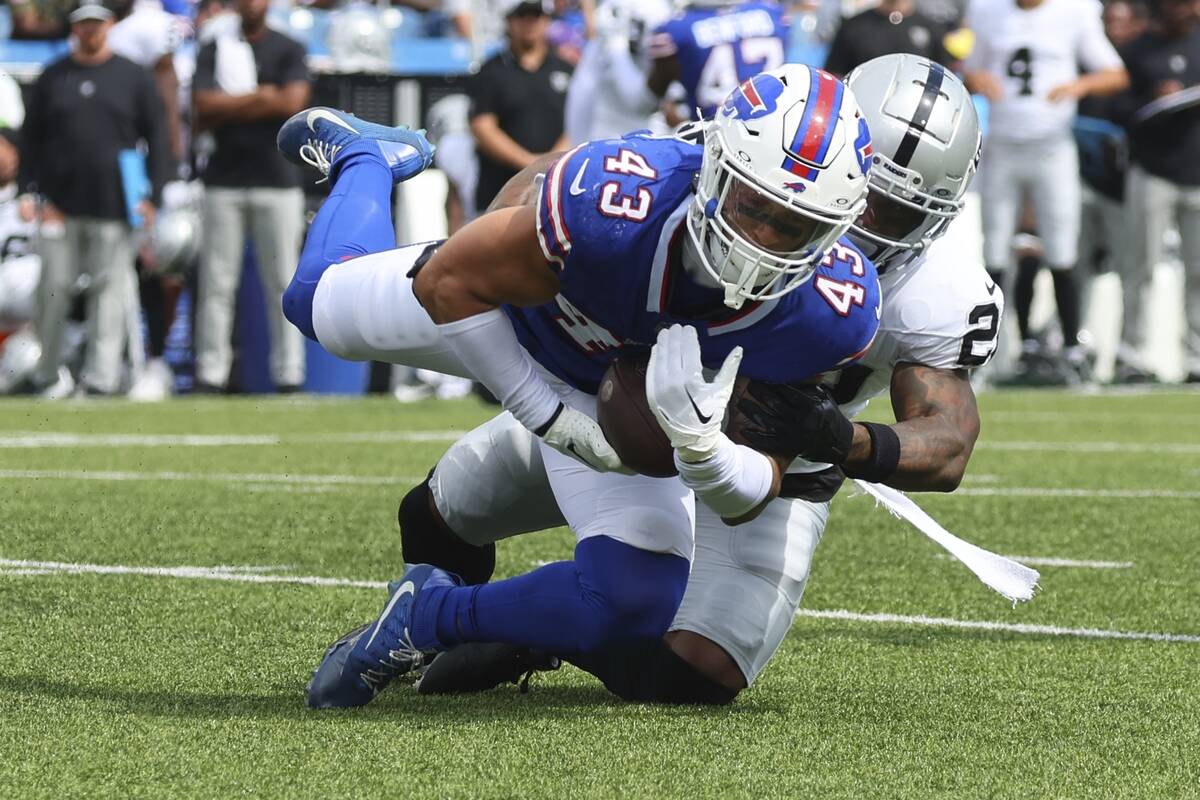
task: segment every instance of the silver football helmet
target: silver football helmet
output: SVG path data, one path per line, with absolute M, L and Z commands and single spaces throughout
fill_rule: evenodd
M 845 79 L 857 98 L 871 133 L 873 149 L 867 207 L 848 233 L 881 272 L 907 264 L 944 232 L 963 207 L 963 199 L 978 164 L 981 147 L 980 125 L 971 97 L 958 77 L 937 63 L 911 54 L 892 54 L 873 59 L 858 67 Z

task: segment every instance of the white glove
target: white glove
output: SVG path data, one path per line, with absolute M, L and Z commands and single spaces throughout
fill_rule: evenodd
M 636 473 L 623 465 L 615 451 L 607 441 L 598 423 L 587 415 L 564 404 L 556 417 L 541 437 L 547 445 L 581 462 L 599 472 L 615 471 L 631 475 Z
M 731 351 L 711 383 L 704 379 L 698 335 L 693 327 L 674 325 L 660 332 L 651 353 L 647 370 L 646 387 L 648 404 L 681 460 L 687 462 L 703 461 L 711 456 L 721 438 L 723 420 L 743 353 L 740 345 Z

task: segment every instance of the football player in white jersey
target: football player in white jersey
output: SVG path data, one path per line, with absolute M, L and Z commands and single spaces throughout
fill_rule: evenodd
M 109 43 L 114 52 L 139 64 L 152 72 L 164 106 L 166 116 L 168 143 L 176 160 L 183 159 L 183 138 L 179 104 L 179 83 L 174 64 L 174 54 L 187 34 L 186 25 L 178 16 L 167 13 L 159 0 L 114 0 L 111 4 L 118 19 L 109 33 Z
M 662 641 L 632 643 L 572 662 L 596 675 L 619 697 L 646 702 L 727 703 L 754 681 L 781 643 L 799 606 L 815 550 L 827 522 L 830 501 L 846 474 L 912 491 L 952 491 L 960 482 L 981 426 L 968 371 L 989 361 L 995 349 L 1004 296 L 980 264 L 965 262 L 953 248 L 930 247 L 956 217 L 979 158 L 980 134 L 975 109 L 962 83 L 939 65 L 913 55 L 884 55 L 858 68 L 846 80 L 861 101 L 875 143 L 867 210 L 852 230 L 852 237 L 879 267 L 885 300 L 879 334 L 860 364 L 827 377 L 827 388 L 756 386 L 742 409 L 756 428 L 742 433 L 802 454 L 788 470 L 783 493 L 751 521 L 730 527 L 705 505 L 697 504 L 695 555 L 686 592 L 670 631 Z M 497 539 L 564 524 L 549 488 L 533 437 L 505 413 L 462 438 L 440 459 L 428 480 L 407 494 L 398 511 L 406 560 L 441 559 L 446 569 L 489 573 Z M 484 689 L 555 660 L 505 645 L 474 645 L 439 655 L 421 679 L 419 690 L 430 693 Z M 890 390 L 897 424 L 850 423 L 871 398 Z M 849 442 L 849 455 L 835 459 L 832 453 Z
M 605 0 L 595 9 L 596 34 L 586 45 L 572 76 L 566 99 L 565 130 L 568 140 L 574 144 L 601 139 L 618 137 L 635 130 L 650 128 L 657 133 L 665 133 L 666 121 L 659 120 L 657 126 L 651 120 L 659 105 L 659 99 L 647 88 L 645 75 L 650 65 L 644 55 L 643 40 L 647 34 L 671 15 L 671 4 L 666 0 Z
M 1082 370 L 1089 353 L 1078 343 L 1080 301 L 1072 270 L 1076 262 L 1082 198 L 1078 156 L 1071 130 L 1078 100 L 1086 96 L 1104 96 L 1124 90 L 1129 81 L 1121 59 L 1105 35 L 1101 22 L 1101 4 L 1095 0 L 973 0 L 965 23 L 975 34 L 975 47 L 965 63 L 966 85 L 990 101 L 987 154 L 980 173 L 986 267 L 1001 284 L 1013 259 L 1012 242 L 1017 229 L 1023 191 L 1028 193 L 1036 209 L 1038 230 L 1052 274 L 1064 338 L 1064 355 L 1070 365 Z M 1028 315 L 1018 308 L 1022 323 Z

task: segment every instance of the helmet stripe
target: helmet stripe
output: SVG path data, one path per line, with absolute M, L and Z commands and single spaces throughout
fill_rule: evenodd
M 907 167 L 913 156 L 921 135 L 925 130 L 931 116 L 933 107 L 939 95 L 946 71 L 939 63 L 929 61 L 929 75 L 926 81 L 922 96 L 910 121 L 908 129 L 897 150 L 893 160 L 899 167 Z
M 836 127 L 844 90 L 844 85 L 830 74 L 813 68 L 809 93 L 804 112 L 792 142 L 791 153 L 801 160 L 819 165 L 826 155 Z

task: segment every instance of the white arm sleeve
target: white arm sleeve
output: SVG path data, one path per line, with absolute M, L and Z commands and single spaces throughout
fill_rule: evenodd
M 722 518 L 737 518 L 751 511 L 767 499 L 774 477 L 774 471 L 769 458 L 751 448 L 735 444 L 722 433 L 712 457 L 700 462 L 684 462 L 676 453 L 675 462 L 683 483 L 695 492 L 697 497 Z
M 553 389 L 536 371 L 533 360 L 520 345 L 510 322 L 503 311 L 497 308 L 489 311 L 437 326 L 441 335 L 473 377 L 484 385 L 521 424 L 535 432 L 549 421 L 562 403 Z

